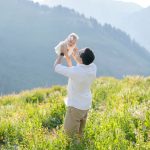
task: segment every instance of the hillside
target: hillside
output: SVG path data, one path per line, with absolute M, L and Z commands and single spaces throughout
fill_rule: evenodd
M 86 17 L 90 17 L 91 16 L 97 19 L 100 23 L 105 24 L 103 23 L 108 23 L 113 25 L 118 26 L 118 22 L 119 24 L 121 19 L 122 20 L 125 17 L 137 11 L 142 10 L 142 7 L 134 3 L 124 2 L 117 0 L 81 0 L 83 1 L 77 0 L 53 0 L 41 1 L 41 2 L 38 0 L 32 0 L 30 1 L 38 2 L 42 5 L 46 5 L 50 7 L 61 5 L 68 8 L 74 9 L 82 14 L 85 14 Z
M 93 17 L 97 19 L 101 24 L 107 23 L 111 24 L 111 25 L 121 29 L 126 32 L 139 43 L 144 46 L 144 47 L 150 51 L 150 32 L 149 28 L 150 24 L 150 13 L 150 7 L 144 8 L 134 3 L 125 1 L 113 0 L 84 0 L 80 1 L 74 0 L 70 1 L 70 0 L 49 0 L 45 1 L 41 1 L 40 4 L 47 5 L 51 7 L 56 6 L 61 4 L 63 6 L 70 8 L 72 8 L 79 12 L 84 14 L 88 17 L 92 16 Z M 35 2 L 40 1 L 38 0 L 31 0 Z
M 31 89 L 35 87 L 48 87 L 55 84 L 65 84 L 68 80 L 54 73 L 53 67 L 53 63 L 55 59 L 54 47 L 59 41 L 64 39 L 70 32 L 76 32 L 80 38 L 78 46 L 79 48 L 88 47 L 92 48 L 96 54 L 96 58 L 95 62 L 98 68 L 98 76 L 113 76 L 119 78 L 121 78 L 126 75 L 131 74 L 129 75 L 137 74 L 146 76 L 150 74 L 150 54 L 143 48 L 139 46 L 136 42 L 131 40 L 130 37 L 120 30 L 114 28 L 107 24 L 103 26 L 94 19 L 92 18 L 88 19 L 73 10 L 68 9 L 60 6 L 52 8 L 49 8 L 45 6 L 40 6 L 26 0 L 4 0 L 6 1 L 0 1 L 1 10 L 0 8 L 0 69 L 1 67 L 0 76 L 0 94 L 5 94 L 14 92 L 18 92 L 25 89 Z
M 30 149 L 51 150 L 86 150 L 84 149 L 93 150 L 91 149 L 97 150 L 120 149 L 125 150 L 130 149 L 134 150 L 141 149 L 146 150 L 150 149 L 150 77 L 145 78 L 140 76 L 129 76 L 120 80 L 113 78 L 104 77 L 96 79 L 92 86 L 93 102 L 88 118 L 84 136 L 82 139 L 80 144 L 77 144 L 73 141 L 67 138 L 63 133 L 62 125 L 66 109 L 63 100 L 66 95 L 66 87 L 54 86 L 52 88 L 42 89 L 36 89 L 29 91 L 25 91 L 16 95 L 11 95 L 0 97 L 0 112 L 1 116 L 0 123 L 0 150 L 13 149 L 26 150 Z
M 139 11 L 133 12 L 135 13 L 130 14 L 130 16 L 126 17 L 126 20 L 125 18 L 121 25 L 122 29 L 123 29 L 129 33 L 131 33 L 129 34 L 145 47 L 150 51 L 150 29 L 149 31 L 150 23 L 150 19 L 147 18 L 150 18 L 150 7 L 146 7 L 148 8 L 145 8 Z

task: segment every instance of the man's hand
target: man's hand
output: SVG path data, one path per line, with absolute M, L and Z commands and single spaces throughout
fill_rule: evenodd
M 74 50 L 72 54 L 73 59 L 77 62 L 75 63 L 78 63 L 76 57 L 76 56 L 78 52 L 78 48 L 76 48 L 78 47 L 74 48 Z
M 68 54 L 67 45 L 68 44 L 63 43 L 61 46 L 61 53 L 64 53 L 67 63 L 69 67 L 72 67 L 72 63 L 71 59 Z
M 61 53 L 64 53 L 64 55 L 67 55 L 67 46 L 64 42 L 61 46 Z
M 57 64 L 61 64 L 63 57 L 64 56 L 58 56 L 55 61 L 54 65 L 54 69 L 55 68 Z
M 73 51 L 72 56 L 75 57 L 77 52 L 78 52 L 78 48 L 76 46 Z

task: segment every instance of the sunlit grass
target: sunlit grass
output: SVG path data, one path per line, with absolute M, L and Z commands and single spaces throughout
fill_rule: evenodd
M 150 78 L 146 78 L 139 76 L 128 76 L 121 80 L 110 77 L 103 77 L 96 79 L 92 86 L 93 100 L 91 111 L 90 109 L 84 136 L 79 144 L 76 144 L 75 140 L 68 139 L 63 131 L 63 124 L 66 108 L 64 104 L 64 98 L 67 96 L 66 87 L 56 86 L 44 89 L 34 89 L 31 91 L 24 91 L 17 95 L 14 94 L 6 96 L 0 97 L 0 149 L 13 149 L 48 150 L 62 149 L 70 150 L 85 150 L 83 149 L 91 150 L 128 150 L 132 149 L 139 150 L 146 150 L 150 149 Z

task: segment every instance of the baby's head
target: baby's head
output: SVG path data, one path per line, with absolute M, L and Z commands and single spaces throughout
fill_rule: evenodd
M 70 47 L 74 46 L 74 44 L 75 46 L 77 42 L 79 38 L 79 37 L 76 33 L 72 33 L 70 34 L 69 34 L 66 40 L 67 40 L 67 45 Z

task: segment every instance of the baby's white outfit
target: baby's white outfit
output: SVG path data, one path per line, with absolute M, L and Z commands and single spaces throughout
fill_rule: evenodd
M 63 41 L 59 42 L 59 43 L 55 48 L 54 47 L 56 54 L 60 55 L 61 51 L 61 45 L 65 43 L 67 41 Z M 73 47 L 68 46 L 68 43 L 67 45 L 67 49 L 69 49 L 68 54 L 68 56 L 72 56 L 71 55 L 73 51 L 76 46 L 77 45 L 71 46 Z

